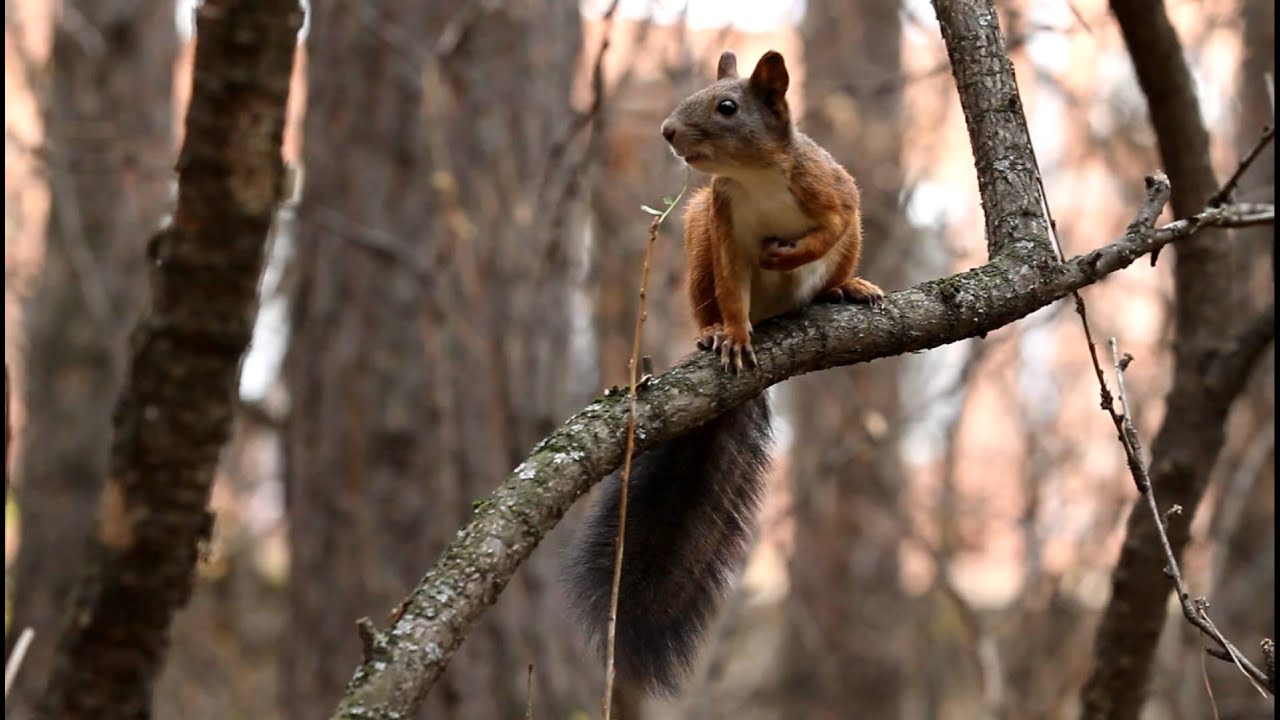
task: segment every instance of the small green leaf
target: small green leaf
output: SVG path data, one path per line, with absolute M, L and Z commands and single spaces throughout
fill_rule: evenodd
M 662 200 L 665 205 L 669 206 L 673 205 L 676 201 L 674 197 L 668 196 L 663 196 Z

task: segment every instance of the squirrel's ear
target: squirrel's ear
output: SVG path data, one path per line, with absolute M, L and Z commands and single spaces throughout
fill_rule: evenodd
M 731 51 L 724 51 L 719 58 L 717 69 L 717 80 L 730 79 L 735 79 L 739 77 L 737 69 L 736 58 L 735 54 Z
M 750 79 L 751 88 L 763 93 L 773 99 L 780 99 L 784 97 L 789 85 L 789 77 L 783 57 L 779 52 L 770 50 L 761 57 Z

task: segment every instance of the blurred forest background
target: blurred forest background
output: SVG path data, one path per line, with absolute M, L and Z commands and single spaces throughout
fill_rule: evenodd
M 863 189 L 867 276 L 890 291 L 972 267 L 987 257 L 972 154 L 934 11 L 924 0 L 622 1 L 606 22 L 606 0 L 311 2 L 293 77 L 284 153 L 305 182 L 275 222 L 252 347 L 243 365 L 233 436 L 222 452 L 211 504 L 217 518 L 190 603 L 178 615 L 154 703 L 156 718 L 325 718 L 361 657 L 354 619 L 368 615 L 381 625 L 471 512 L 539 439 L 605 387 L 625 381 L 648 218 L 638 207 L 679 191 L 685 173 L 657 131 L 678 100 L 711 80 L 719 51 L 733 48 L 746 68 L 766 49 L 782 50 L 792 71 L 791 104 L 801 126 L 851 170 Z M 628 708 L 643 718 L 1075 718 L 1135 488 L 1098 394 L 1078 320 L 1065 300 L 980 340 L 799 378 L 776 388 L 780 442 L 756 550 L 683 698 Z M 145 294 L 144 242 L 173 206 L 174 160 L 191 85 L 191 6 L 133 0 L 5 0 L 5 350 L 13 441 L 6 501 L 6 639 L 28 626 L 38 633 L 8 702 L 21 718 L 43 683 L 101 486 L 128 337 Z M 1142 176 L 1161 168 L 1145 102 L 1112 12 L 1103 0 L 998 0 L 1035 148 L 1067 256 L 1117 238 L 1143 195 Z M 594 716 L 602 673 L 561 610 L 555 560 L 576 523 L 576 511 L 540 546 L 470 636 L 427 701 L 422 717 L 480 720 L 523 716 L 529 663 L 537 718 Z M 1211 598 L 1215 622 L 1248 654 L 1274 634 L 1274 356 L 1269 349 L 1226 419 L 1226 441 L 1193 524 L 1183 567 L 1193 591 Z M 1167 0 L 1191 65 L 1219 179 L 1227 176 L 1274 116 L 1265 78 L 1275 70 L 1272 0 Z M 1140 433 L 1154 437 L 1171 380 L 1172 262 L 1142 262 L 1084 291 L 1097 337 L 1115 336 L 1137 359 L 1127 377 Z M 1271 717 L 1275 707 L 1228 664 L 1203 657 L 1203 639 L 1172 611 L 1159 647 L 1144 720 Z M 656 246 L 644 347 L 662 369 L 694 348 L 683 293 L 679 218 L 672 217 Z M 1247 315 L 1273 298 L 1272 228 L 1235 231 L 1237 285 L 1221 302 Z M 1242 181 L 1239 200 L 1273 200 L 1273 150 Z M 611 42 L 594 74 L 603 35 Z

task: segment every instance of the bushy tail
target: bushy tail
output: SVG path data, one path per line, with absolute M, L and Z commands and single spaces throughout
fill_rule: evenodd
M 771 444 L 769 409 L 763 393 L 703 426 L 633 458 L 616 633 L 615 662 L 618 674 L 631 684 L 652 693 L 674 694 L 693 662 L 702 633 L 714 615 L 717 604 L 744 565 L 754 528 Z M 597 648 L 603 650 L 611 592 L 620 491 L 620 470 L 603 480 L 602 494 L 590 509 L 565 558 L 563 574 L 569 607 L 588 631 Z

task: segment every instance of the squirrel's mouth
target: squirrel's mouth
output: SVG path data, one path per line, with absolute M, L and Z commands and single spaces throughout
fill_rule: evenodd
M 693 152 L 683 156 L 683 160 L 689 165 L 690 165 L 710 159 L 710 156 L 705 153 Z

